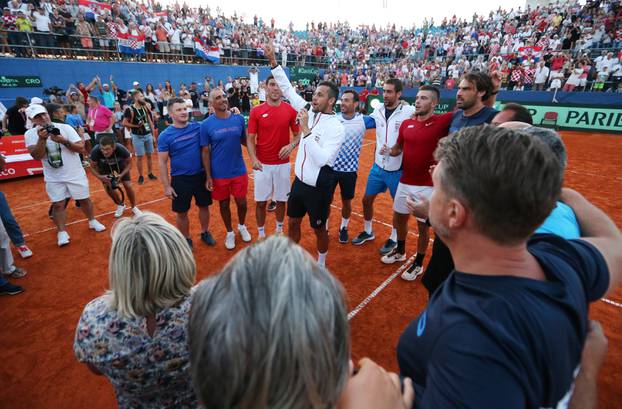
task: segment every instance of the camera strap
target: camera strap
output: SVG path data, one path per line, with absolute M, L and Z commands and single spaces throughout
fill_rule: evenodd
M 116 176 L 120 174 L 121 172 L 118 160 L 116 154 L 116 147 L 115 145 L 115 150 L 113 153 L 114 158 L 116 167 L 117 169 L 115 175 L 115 171 L 112 166 L 111 166 L 109 161 L 107 161 L 107 162 L 110 172 L 111 175 Z
M 47 160 L 50 166 L 54 168 L 59 168 L 63 166 L 62 153 L 60 144 L 55 142 L 56 148 L 57 148 L 56 152 L 50 152 L 49 148 L 48 147 L 47 140 L 46 142 L 45 148 L 46 152 Z

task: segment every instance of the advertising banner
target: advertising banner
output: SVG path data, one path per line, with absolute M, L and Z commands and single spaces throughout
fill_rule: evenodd
M 27 149 L 23 135 L 10 135 L 4 136 L 0 139 L 0 152 L 6 159 L 4 170 L 0 172 L 0 180 L 5 180 L 19 177 L 36 175 L 44 173 L 41 161 L 34 160 Z

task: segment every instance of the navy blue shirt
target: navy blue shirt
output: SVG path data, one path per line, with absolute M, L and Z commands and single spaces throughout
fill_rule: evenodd
M 200 123 L 196 122 L 189 122 L 185 128 L 177 128 L 172 125 L 168 126 L 160 135 L 158 139 L 158 152 L 168 152 L 170 159 L 170 166 L 171 176 L 188 175 L 195 175 L 204 172 L 201 156 L 200 137 Z
M 483 276 L 453 271 L 442 286 L 432 296 L 425 311 L 406 328 L 399 341 L 397 351 L 401 375 L 413 378 L 416 391 L 415 407 L 428 409 L 449 408 L 493 408 L 516 409 L 554 407 L 569 391 L 579 364 L 588 326 L 588 304 L 602 297 L 609 286 L 609 273 L 604 258 L 596 248 L 582 240 L 567 241 L 554 235 L 535 235 L 529 240 L 528 250 L 538 261 L 546 276 L 546 281 L 506 276 Z
M 246 135 L 244 118 L 240 115 L 232 114 L 226 119 L 219 118 L 215 115 L 212 115 L 201 123 L 201 147 L 210 146 L 211 152 L 211 176 L 215 179 L 227 179 L 241 176 L 247 173 L 245 164 L 242 155 L 241 142 L 245 140 Z
M 465 127 L 475 126 L 485 124 L 485 123 L 490 124 L 495 115 L 499 112 L 495 109 L 490 107 L 484 107 L 479 111 L 475 114 L 468 117 L 464 115 L 464 111 L 460 109 L 455 111 L 453 115 L 452 121 L 450 126 L 449 133 L 452 133 L 456 131 Z

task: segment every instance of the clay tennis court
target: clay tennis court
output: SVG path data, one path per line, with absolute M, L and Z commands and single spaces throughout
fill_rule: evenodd
M 71 236 L 71 244 L 62 248 L 57 247 L 55 226 L 47 216 L 49 202 L 44 190 L 43 176 L 0 183 L 35 256 L 27 260 L 16 259 L 17 264 L 30 272 L 26 278 L 14 281 L 27 289 L 19 296 L 0 298 L 3 325 L 0 334 L 0 408 L 84 408 L 95 409 L 116 407 L 113 390 L 106 378 L 93 375 L 86 367 L 75 360 L 72 348 L 75 327 L 84 305 L 107 288 L 107 259 L 111 242 L 109 232 L 115 220 L 112 214 L 115 208 L 97 181 L 91 177 L 91 190 L 96 216 L 108 229 L 107 233 L 90 232 L 82 212 L 71 204 L 68 210 L 68 231 Z M 326 266 L 341 280 L 346 290 L 351 313 L 352 351 L 354 360 L 367 355 L 389 369 L 397 370 L 395 347 L 402 330 L 424 307 L 427 301 L 427 292 L 419 280 L 408 283 L 399 278 L 400 264 L 384 265 L 380 262 L 378 249 L 389 235 L 392 215 L 390 195 L 382 195 L 376 200 L 374 230 L 377 239 L 362 246 L 340 245 L 336 238 L 340 221 L 340 200 L 337 192 L 330 222 L 331 242 Z M 605 211 L 622 227 L 622 141 L 619 136 L 578 132 L 562 132 L 570 156 L 565 185 L 576 189 Z M 599 379 L 599 408 L 604 409 L 621 408 L 622 393 L 622 290 L 618 290 L 609 300 L 595 302 L 589 316 L 602 322 L 609 341 L 609 351 Z M 191 230 L 194 238 L 199 280 L 217 272 L 234 253 L 223 248 L 225 232 L 216 206 L 212 206 L 211 230 L 218 243 L 216 247 L 207 247 L 198 240 L 198 218 L 196 210 L 191 211 Z M 361 200 L 367 175 L 373 160 L 374 134 L 369 130 L 362 149 L 361 166 L 349 229 L 351 238 L 363 229 Z M 149 182 L 141 186 L 134 184 L 141 210 L 158 212 L 174 224 L 174 217 L 159 181 Z M 315 255 L 315 240 L 305 219 L 301 244 Z M 256 235 L 251 178 L 249 189 L 249 212 L 247 223 L 254 239 Z M 416 247 L 416 225 L 411 220 L 407 246 L 407 255 L 413 255 Z M 266 227 L 267 233 L 274 232 L 274 213 L 269 213 Z M 238 235 L 236 250 L 243 247 Z

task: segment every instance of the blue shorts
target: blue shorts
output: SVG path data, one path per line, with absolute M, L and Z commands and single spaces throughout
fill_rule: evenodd
M 402 170 L 390 171 L 382 170 L 375 162 L 369 173 L 366 187 L 365 196 L 370 196 L 385 192 L 388 188 L 392 197 L 394 198 L 397 190 L 402 173 Z
M 154 143 L 152 134 L 142 135 L 137 135 L 132 133 L 132 143 L 134 147 L 135 155 L 140 158 L 146 154 L 152 154 L 154 151 Z

